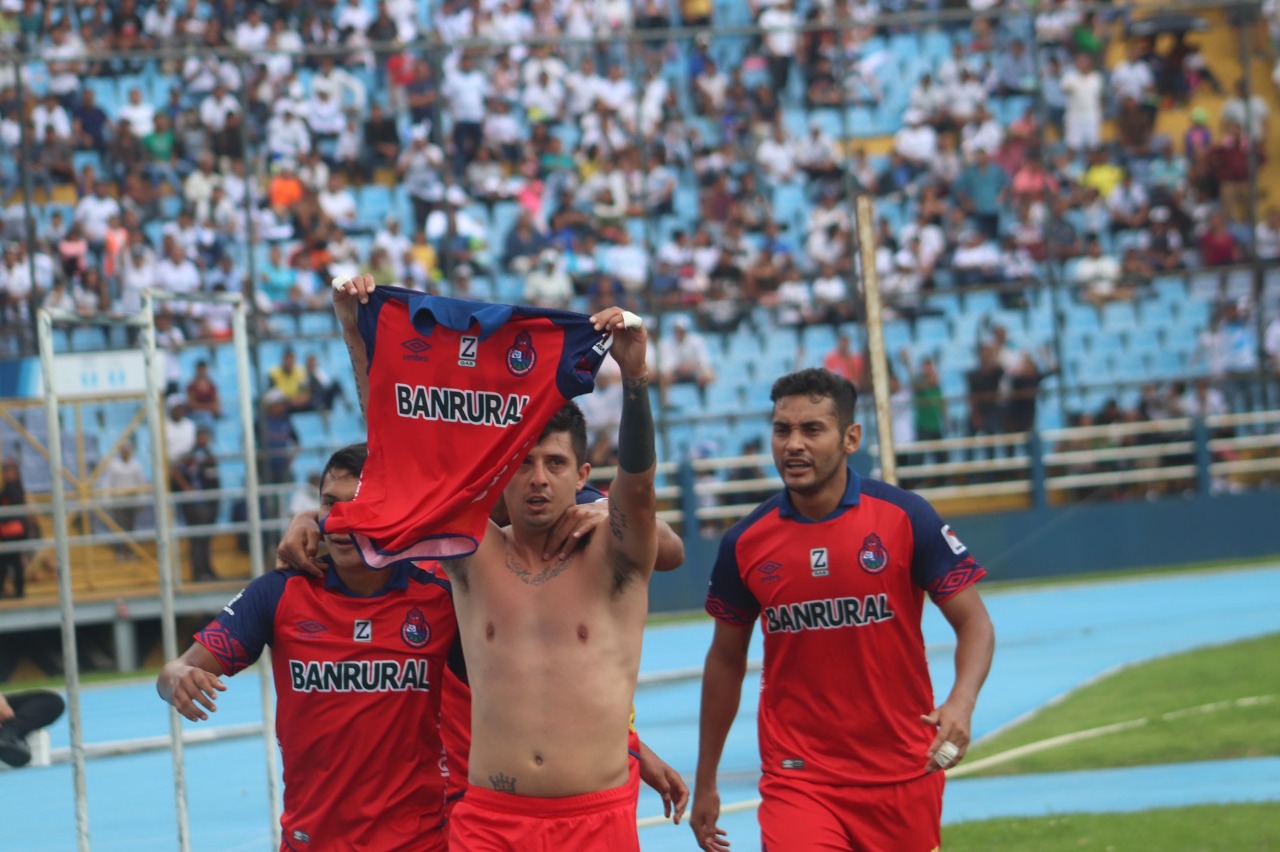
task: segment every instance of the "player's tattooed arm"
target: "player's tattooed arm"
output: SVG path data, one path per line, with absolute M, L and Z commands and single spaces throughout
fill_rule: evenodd
M 344 281 L 334 280 L 333 301 L 336 315 L 342 330 L 344 341 L 348 349 L 361 411 L 367 421 L 368 379 L 368 352 L 358 327 L 358 304 L 366 304 L 375 287 L 372 276 L 365 274 Z
M 490 776 L 489 779 L 492 787 L 495 791 L 516 794 L 516 778 L 507 776 L 501 772 L 499 774 Z
M 368 359 L 364 341 L 357 329 L 351 328 L 343 328 L 343 338 L 348 350 L 358 399 L 362 415 L 367 421 L 368 379 Z

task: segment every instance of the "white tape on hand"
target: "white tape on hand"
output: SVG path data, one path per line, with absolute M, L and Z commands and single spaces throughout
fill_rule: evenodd
M 944 769 L 950 766 L 955 760 L 959 754 L 960 750 L 956 745 L 950 742 L 944 742 L 936 751 L 934 757 L 934 761 L 939 767 Z
M 341 290 L 350 279 L 339 276 L 340 277 L 334 277 L 331 283 L 334 290 Z
M 642 319 L 638 314 L 624 310 L 623 313 L 623 318 L 624 328 L 637 328 L 642 326 Z

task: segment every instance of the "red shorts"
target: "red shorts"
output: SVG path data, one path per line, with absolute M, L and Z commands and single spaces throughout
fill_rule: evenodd
M 940 828 L 944 773 L 936 772 L 900 783 L 872 786 L 834 786 L 765 774 L 760 783 L 762 802 L 758 814 L 762 835 L 762 852 L 930 852 L 941 846 Z
M 638 793 L 638 773 L 634 773 L 625 785 L 608 790 L 564 798 L 535 798 L 502 793 L 475 786 L 468 786 L 464 796 L 454 805 L 449 822 L 449 849 L 453 852 L 566 852 L 573 850 L 607 849 L 611 852 L 639 852 L 636 812 Z

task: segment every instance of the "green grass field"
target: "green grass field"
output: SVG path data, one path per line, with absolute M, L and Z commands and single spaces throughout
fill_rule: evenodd
M 1155 849 L 1182 852 L 1263 852 L 1280 848 L 1280 804 L 1249 804 L 1224 806 L 1206 806 L 1125 814 L 1070 815 L 1028 819 L 994 820 L 958 824 L 944 827 L 942 848 L 947 852 L 993 852 L 997 850 L 1033 850 L 1037 852 L 1150 852 Z
M 1151 720 L 1142 726 L 1060 746 L 976 772 L 972 776 L 1008 775 L 1248 757 L 1280 754 L 1280 633 L 1251 640 L 1179 654 L 1127 668 L 1082 689 L 1017 726 L 973 748 L 965 760 L 970 763 L 1016 747 L 1083 730 L 1138 719 Z M 1075 814 L 1029 819 L 1001 819 L 948 825 L 943 832 L 946 852 L 970 850 L 1035 850 L 1039 852 L 1197 850 L 1229 852 L 1280 849 L 1280 803 L 1196 807 L 1125 814 Z M 1236 706 L 1235 699 L 1270 695 L 1270 699 L 1249 706 Z M 1179 712 L 1214 704 L 1214 709 L 1198 712 Z
M 981 775 L 1033 773 L 1232 758 L 1280 754 L 1280 633 L 1247 641 L 1193 651 L 1130 667 L 1074 693 L 1021 724 L 973 748 L 966 759 L 971 762 L 1022 745 L 1099 726 L 1139 719 L 1151 720 L 1141 727 L 1063 745 L 975 773 Z M 1260 696 L 1273 696 L 1268 700 L 1249 706 L 1230 706 L 1163 719 L 1159 716 L 1215 703 Z

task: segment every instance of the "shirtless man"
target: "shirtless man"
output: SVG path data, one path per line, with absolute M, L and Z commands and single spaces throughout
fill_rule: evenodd
M 585 420 L 572 402 L 556 414 L 503 493 L 512 525 L 504 530 L 491 523 L 475 555 L 443 564 L 450 577 L 473 698 L 468 790 L 449 820 L 451 849 L 529 849 L 533 839 L 552 848 L 639 848 L 635 822 L 636 782 L 628 779 L 627 735 L 647 608 L 648 583 L 657 553 L 654 438 L 645 355 L 647 336 L 644 327 L 626 328 L 621 309 L 611 308 L 591 318 L 597 330 L 613 332 L 612 356 L 621 368 L 625 391 L 620 427 L 618 472 L 609 490 L 608 528 L 572 552 L 545 552 L 548 535 L 575 504 L 575 495 L 587 480 Z M 334 306 L 345 329 L 372 285 L 361 277 L 337 290 Z M 362 403 L 367 393 L 366 358 L 358 336 L 346 335 Z

